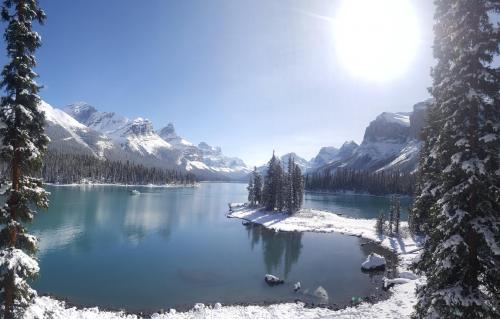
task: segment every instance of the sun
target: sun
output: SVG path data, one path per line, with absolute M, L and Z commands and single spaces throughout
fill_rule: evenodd
M 341 64 L 350 71 L 353 76 L 372 81 L 383 82 L 394 80 L 403 75 L 407 70 L 416 56 L 420 34 L 417 16 L 413 7 L 409 0 L 343 0 L 334 19 L 334 31 L 336 52 Z

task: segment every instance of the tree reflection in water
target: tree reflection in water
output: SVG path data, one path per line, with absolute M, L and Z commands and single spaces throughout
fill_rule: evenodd
M 276 232 L 256 224 L 248 224 L 246 226 L 252 251 L 259 242 L 262 244 L 263 258 L 267 272 L 278 275 L 286 279 L 291 271 L 293 266 L 298 260 L 303 246 L 302 243 L 302 233 L 298 232 Z

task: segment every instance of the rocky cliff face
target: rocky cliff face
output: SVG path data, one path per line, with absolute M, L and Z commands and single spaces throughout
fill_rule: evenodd
M 172 122 L 157 132 L 154 128 L 152 122 L 147 119 L 139 118 L 131 120 L 119 114 L 112 112 L 100 112 L 94 107 L 84 102 L 75 103 L 66 107 L 63 112 L 43 102 L 41 106 L 47 115 L 46 131 L 52 141 L 48 148 L 62 152 L 85 154 L 109 159 L 122 161 L 126 160 L 142 164 L 146 166 L 172 168 L 195 173 L 200 179 L 223 180 L 242 179 L 251 171 L 240 158 L 226 157 L 219 147 L 212 147 L 206 143 L 201 143 L 197 146 L 178 135 Z
M 362 143 L 357 147 L 351 147 L 351 154 L 347 153 L 343 158 L 338 158 L 338 153 L 326 164 L 317 168 L 316 170 L 334 170 L 340 167 L 360 170 L 375 171 L 394 169 L 398 169 L 404 171 L 415 171 L 418 161 L 418 156 L 421 142 L 419 138 L 421 130 L 425 123 L 426 112 L 429 101 L 425 101 L 417 104 L 413 108 L 413 112 L 405 112 L 393 113 L 385 112 L 381 114 L 374 120 L 369 125 L 366 129 Z

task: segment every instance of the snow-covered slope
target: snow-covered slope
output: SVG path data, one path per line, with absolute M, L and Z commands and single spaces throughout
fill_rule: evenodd
M 336 162 L 341 162 L 351 157 L 355 150 L 359 147 L 358 144 L 353 141 L 347 141 L 338 149 L 334 147 L 325 147 L 321 148 L 317 156 L 313 158 L 310 162 L 310 170 L 308 171 L 313 171 L 326 165 Z
M 100 112 L 94 107 L 84 102 L 77 102 L 66 107 L 64 111 L 81 123 L 88 127 L 105 134 L 112 134 L 130 122 L 130 120 L 119 114 L 112 112 Z
M 46 132 L 50 138 L 49 150 L 60 152 L 68 152 L 80 154 L 91 155 L 99 157 L 119 157 L 122 153 L 110 138 L 98 132 L 93 130 L 82 124 L 61 110 L 55 108 L 44 101 L 39 104 L 39 109 L 45 113 L 46 121 Z
M 334 170 L 338 168 L 350 168 L 358 170 L 377 171 L 393 169 L 398 169 L 403 171 L 410 172 L 415 170 L 418 162 L 418 155 L 421 145 L 420 136 L 420 132 L 425 122 L 425 117 L 428 104 L 431 101 L 426 101 L 414 105 L 413 112 L 407 112 L 393 113 L 385 112 L 381 114 L 366 128 L 363 140 L 359 147 L 351 147 L 351 154 L 344 154 L 343 158 L 337 158 L 322 166 L 317 166 L 316 170 Z
M 288 164 L 289 158 L 292 158 L 296 164 L 300 167 L 303 173 L 304 173 L 308 172 L 311 168 L 311 161 L 308 161 L 296 154 L 297 153 L 291 152 L 293 153 L 288 153 L 279 157 L 279 159 L 284 170 L 287 171 L 288 169 Z M 266 164 L 261 166 L 257 167 L 257 171 L 262 175 L 265 175 L 267 171 L 267 162 Z
M 185 149 L 194 146 L 194 144 L 179 136 L 176 132 L 173 124 L 172 123 L 168 123 L 168 125 L 160 130 L 158 132 L 159 136 L 173 146 L 173 147 L 181 149 Z
M 85 128 L 90 131 L 98 132 L 126 154 L 127 159 L 142 163 L 149 166 L 167 167 L 195 173 L 200 179 L 213 179 L 222 180 L 243 179 L 250 171 L 241 159 L 228 157 L 222 154 L 220 148 L 214 148 L 205 143 L 201 143 L 197 146 L 178 135 L 172 123 L 156 132 L 150 120 L 138 117 L 134 121 L 114 112 L 100 112 L 94 107 L 84 102 L 79 102 L 67 106 L 64 110 L 68 116 Z

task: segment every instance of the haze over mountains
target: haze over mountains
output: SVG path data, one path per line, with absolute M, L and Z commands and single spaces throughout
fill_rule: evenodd
M 362 143 L 359 145 L 353 141 L 347 141 L 339 148 L 330 146 L 321 148 L 317 156 L 308 161 L 293 153 L 286 154 L 279 157 L 286 168 L 289 156 L 294 158 L 296 162 L 306 173 L 332 171 L 338 168 L 347 168 L 371 172 L 389 170 L 399 170 L 406 173 L 415 171 L 418 163 L 418 156 L 421 145 L 419 134 L 425 123 L 426 112 L 429 101 L 424 101 L 413 106 L 413 112 L 383 113 L 370 123 L 366 129 Z M 265 166 L 261 166 L 258 171 L 265 172 Z
M 201 180 L 245 180 L 251 170 L 240 158 L 224 156 L 220 147 L 214 147 L 202 141 L 197 145 L 178 135 L 173 124 L 169 123 L 157 131 L 148 119 L 138 118 L 132 120 L 113 112 L 103 112 L 84 102 L 80 102 L 69 105 L 62 110 L 53 107 L 43 101 L 39 107 L 45 112 L 47 121 L 46 131 L 51 139 L 49 151 L 89 155 L 116 161 L 129 161 L 153 167 L 172 168 L 196 174 Z M 330 146 L 321 148 L 318 154 L 313 159 L 307 160 L 294 153 L 289 153 L 279 157 L 286 168 L 288 158 L 292 156 L 305 174 L 320 171 L 333 171 L 338 168 L 350 168 L 358 170 L 377 171 L 396 169 L 406 172 L 413 172 L 416 168 L 420 146 L 419 133 L 424 124 L 428 101 L 415 104 L 412 112 L 390 113 L 382 113 L 366 127 L 363 142 L 359 145 L 353 141 L 347 141 L 339 148 Z M 258 169 L 261 173 L 265 173 L 265 166 Z
M 197 146 L 177 135 L 172 123 L 156 132 L 150 120 L 140 118 L 130 120 L 119 114 L 112 112 L 100 112 L 95 107 L 83 102 L 76 103 L 68 106 L 62 110 L 53 107 L 43 101 L 39 107 L 46 113 L 46 131 L 50 138 L 49 151 L 90 155 L 115 161 L 130 161 L 152 167 L 171 168 L 196 174 L 200 179 L 219 180 L 240 180 L 245 178 L 250 171 L 241 159 L 225 156 L 220 148 L 211 146 L 203 141 Z

